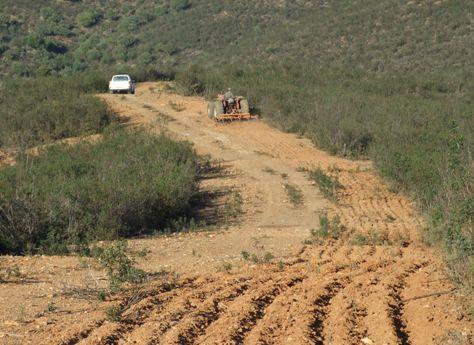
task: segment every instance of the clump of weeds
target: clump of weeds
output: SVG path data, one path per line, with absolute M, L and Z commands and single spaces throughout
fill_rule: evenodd
M 245 261 L 249 261 L 255 264 L 265 263 L 269 263 L 270 262 L 275 258 L 272 252 L 265 252 L 263 255 L 259 256 L 258 254 L 254 253 L 250 253 L 247 251 L 242 251 L 241 253 L 242 257 Z
M 341 221 L 339 215 L 337 215 L 331 218 L 326 214 L 328 213 L 323 213 L 319 219 L 319 229 L 310 229 L 311 237 L 303 242 L 305 244 L 315 244 L 320 242 L 325 239 L 339 239 L 346 230 L 345 226 L 341 224 Z
M 301 170 L 306 172 L 310 180 L 316 183 L 316 184 L 326 198 L 332 201 L 337 201 L 337 192 L 345 187 L 339 182 L 338 177 L 334 177 L 324 172 L 321 168 L 312 169 L 307 169 L 301 168 Z
M 296 207 L 303 205 L 304 200 L 302 191 L 298 187 L 293 185 L 289 183 L 285 183 L 284 186 L 287 196 L 291 204 Z

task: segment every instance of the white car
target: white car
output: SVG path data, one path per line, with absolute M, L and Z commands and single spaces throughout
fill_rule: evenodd
M 109 83 L 109 87 L 110 93 L 127 92 L 125 93 L 135 94 L 135 81 L 128 75 L 114 75 L 110 81 Z

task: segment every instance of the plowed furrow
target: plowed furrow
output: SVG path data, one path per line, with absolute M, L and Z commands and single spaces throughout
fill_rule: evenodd
M 115 322 L 105 322 L 99 327 L 93 330 L 88 336 L 83 338 L 79 344 L 116 344 L 120 342 L 123 337 L 142 325 L 149 318 L 152 313 L 162 309 L 170 302 L 182 295 L 195 290 L 200 281 L 192 278 L 177 285 L 173 285 L 166 283 L 145 288 L 129 295 L 129 297 L 123 300 L 118 307 L 121 311 L 119 320 Z
M 143 306 L 134 312 L 137 318 L 133 319 L 129 316 L 117 322 L 106 322 L 100 327 L 91 332 L 88 337 L 83 339 L 79 344 L 116 344 L 127 334 L 138 328 L 148 319 L 151 312 L 155 312 L 157 310 L 162 310 L 165 304 L 169 303 L 174 298 L 178 295 L 175 292 L 171 294 L 163 294 L 158 298 L 148 298 L 142 301 Z M 181 292 L 185 292 L 184 288 Z
M 299 272 L 294 272 L 291 274 L 285 274 L 284 277 L 274 277 L 269 281 L 253 287 L 248 293 L 237 298 L 227 305 L 226 311 L 213 323 L 208 328 L 205 334 L 197 339 L 196 344 L 242 344 L 246 335 L 264 315 L 266 309 L 280 293 L 302 282 L 305 276 Z
M 332 300 L 330 304 L 324 326 L 324 339 L 331 339 L 331 343 L 336 344 L 350 344 L 359 345 L 361 339 L 367 335 L 367 330 L 364 319 L 367 314 L 367 310 L 365 305 L 364 298 L 360 293 L 361 289 L 367 289 L 371 278 L 374 274 L 369 275 L 360 276 L 342 289 Z M 367 279 L 369 279 L 369 283 L 366 284 Z
M 169 302 L 161 308 L 155 308 L 148 316 L 146 320 L 123 336 L 123 343 L 160 344 L 164 335 L 175 327 L 179 327 L 182 321 L 189 315 L 197 312 L 208 299 L 212 299 L 216 294 L 227 286 L 237 284 L 237 281 L 229 281 L 221 278 L 222 282 L 214 281 L 203 281 L 201 285 L 198 285 L 191 289 L 182 291 Z M 244 281 L 248 278 L 241 278 Z
M 61 345 L 74 345 L 78 343 L 83 339 L 89 336 L 94 330 L 102 325 L 104 321 L 100 320 L 91 324 L 87 327 L 80 327 L 80 329 L 72 331 L 70 334 L 63 334 L 63 336 L 54 343 Z M 51 344 L 52 340 L 50 339 L 45 339 L 38 344 Z
M 368 304 L 376 304 L 378 308 L 386 310 L 388 306 L 383 298 L 379 298 L 380 294 L 373 299 L 372 291 L 379 291 L 379 284 L 385 275 L 389 277 L 384 279 L 391 282 L 393 277 L 392 270 L 397 270 L 398 265 L 404 266 L 401 262 L 401 257 L 393 257 L 391 254 L 391 248 L 379 246 L 373 246 L 369 248 L 367 253 L 368 257 L 361 266 L 359 271 L 350 275 L 352 281 L 344 286 L 333 298 L 327 308 L 327 315 L 323 325 L 323 338 L 315 339 L 315 343 L 321 343 L 326 342 L 325 340 L 330 339 L 332 344 L 360 344 L 362 339 L 368 335 L 368 329 L 369 323 L 367 319 L 368 313 Z M 386 323 L 386 327 L 390 330 L 390 323 Z
M 320 268 L 324 266 L 332 263 L 335 257 L 339 255 L 344 244 L 345 243 L 341 240 L 337 240 L 332 243 L 328 243 L 326 246 L 330 248 L 322 251 L 319 256 L 319 260 L 317 264 Z
M 311 301 L 319 298 L 311 294 L 323 286 L 325 276 L 334 277 L 337 273 L 341 274 L 344 273 L 349 276 L 350 271 L 362 264 L 366 261 L 366 257 L 370 249 L 366 248 L 362 250 L 354 251 L 353 247 L 342 246 L 337 248 L 332 248 L 328 253 L 334 252 L 333 257 L 333 263 L 327 265 L 327 267 L 320 266 L 318 270 L 310 275 L 303 283 L 299 284 L 294 289 L 289 289 L 277 296 L 273 302 L 267 309 L 263 318 L 259 320 L 254 328 L 249 333 L 245 339 L 245 343 L 250 344 L 266 344 L 278 342 L 278 339 L 286 339 L 287 335 L 286 330 L 294 326 L 293 320 L 304 310 L 309 314 L 313 307 Z
M 390 344 L 410 344 L 410 339 L 403 316 L 403 305 L 400 295 L 401 291 L 404 287 L 404 280 L 418 268 L 421 263 L 415 263 L 405 256 L 396 261 L 396 265 L 393 265 L 393 270 L 380 270 L 378 275 L 375 276 L 374 283 L 368 287 L 367 295 L 365 296 L 365 302 L 367 306 L 367 311 L 366 324 L 368 328 L 368 335 L 375 343 L 384 342 Z M 372 327 L 375 323 L 378 327 Z
M 351 271 L 356 267 L 363 266 L 370 248 L 355 250 L 345 247 L 341 247 L 333 258 L 335 262 L 324 269 L 324 272 L 315 273 L 308 277 L 303 283 L 298 285 L 295 289 L 289 290 L 277 297 L 272 305 L 268 308 L 265 316 L 255 327 L 245 340 L 249 344 L 284 344 L 289 342 L 301 344 L 314 342 L 310 335 L 312 326 L 318 325 L 322 327 L 322 322 L 325 318 L 325 310 L 321 304 L 327 303 L 343 288 L 350 283 Z M 311 315 L 320 314 L 316 321 Z M 359 269 L 365 270 L 364 266 Z
M 268 325 L 261 333 L 257 342 L 248 342 L 248 344 L 313 344 L 322 332 L 322 325 L 326 315 L 326 310 L 330 300 L 348 282 L 348 278 L 338 274 L 334 277 L 312 277 L 305 281 L 299 289 L 300 293 L 294 296 L 294 303 L 282 308 L 281 311 L 286 318 L 281 324 Z
M 240 279 L 242 280 L 233 282 L 227 287 L 222 289 L 215 295 L 207 299 L 194 311 L 181 320 L 178 326 L 173 328 L 163 336 L 163 339 L 159 342 L 166 344 L 193 344 L 198 336 L 202 335 L 210 324 L 219 318 L 220 313 L 225 309 L 225 304 L 230 302 L 247 291 L 251 285 L 244 279 Z
M 310 315 L 314 308 L 312 301 L 318 300 L 319 296 L 313 296 L 314 292 L 321 290 L 321 284 L 325 285 L 322 277 L 312 276 L 307 279 L 293 289 L 288 290 L 284 293 L 278 296 L 271 305 L 267 308 L 265 317 L 261 319 L 248 335 L 245 339 L 245 344 L 272 344 L 279 343 L 284 344 L 286 339 L 292 339 L 292 334 L 287 331 L 293 327 L 297 327 L 302 330 L 301 325 L 295 322 L 299 315 L 303 314 Z M 330 284 L 335 284 L 333 280 Z
M 389 306 L 389 311 L 393 326 L 395 331 L 398 338 L 398 343 L 401 345 L 410 345 L 411 343 L 409 335 L 406 328 L 407 328 L 406 321 L 404 317 L 404 302 L 402 301 L 401 292 L 405 288 L 406 284 L 406 280 L 408 276 L 412 274 L 418 269 L 426 265 L 426 263 L 417 263 L 419 264 L 414 264 L 407 270 L 401 274 L 396 277 L 396 282 L 388 287 L 390 291 L 389 295 L 391 299 Z
M 144 324 L 140 328 L 136 329 L 125 338 L 125 343 L 158 344 L 174 342 L 181 343 L 191 343 L 200 334 L 217 318 L 222 309 L 225 305 L 227 299 L 231 301 L 239 296 L 253 284 L 249 277 L 231 278 L 219 276 L 221 277 L 215 282 L 202 286 L 198 296 L 194 293 L 190 293 L 174 300 L 173 302 L 168 304 L 164 310 L 155 310 Z M 185 342 L 185 340 L 182 336 L 187 330 L 191 330 L 193 334 L 190 333 L 189 341 Z M 268 281 L 270 277 L 262 273 L 261 280 Z M 220 303 L 216 306 L 216 301 L 220 301 Z M 164 337 L 169 341 L 165 342 Z
M 347 284 L 347 279 L 339 281 L 337 280 L 326 286 L 323 294 L 317 298 L 314 302 L 313 320 L 309 326 L 309 337 L 311 341 L 315 344 L 324 344 L 324 322 L 327 316 L 328 312 L 328 307 L 333 297 Z
M 103 319 L 95 322 L 93 327 L 89 327 L 83 328 L 69 336 L 65 339 L 58 340 L 57 343 L 71 345 L 81 343 L 87 343 L 89 338 L 96 338 L 93 336 L 97 333 L 102 333 L 103 329 L 107 331 L 113 329 L 110 334 L 110 338 L 113 339 L 117 338 L 117 331 L 122 328 L 116 326 L 112 327 Z M 173 289 L 182 287 L 191 284 L 195 278 L 190 278 L 177 285 L 173 285 L 168 283 L 161 284 L 156 287 L 157 290 L 163 292 L 168 291 L 172 291 Z M 150 294 L 143 290 L 133 296 L 137 304 L 146 299 L 150 298 Z M 126 308 L 127 305 L 131 303 L 131 299 L 127 298 L 120 304 L 120 308 Z M 104 336 L 105 340 L 109 338 L 107 334 Z M 159 303 L 156 300 L 155 303 Z

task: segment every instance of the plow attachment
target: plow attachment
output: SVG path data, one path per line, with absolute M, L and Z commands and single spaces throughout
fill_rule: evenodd
M 253 115 L 249 113 L 244 113 L 240 114 L 220 114 L 215 116 L 214 119 L 217 122 L 234 121 L 249 120 L 258 118 L 258 116 L 257 115 Z

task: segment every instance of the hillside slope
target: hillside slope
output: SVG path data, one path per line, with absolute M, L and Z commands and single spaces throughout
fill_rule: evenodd
M 136 1 L 47 1 L 3 0 L 0 12 L 0 56 L 3 63 L 1 72 L 22 75 L 55 73 L 61 71 L 76 71 L 118 64 L 148 66 L 174 66 L 182 62 L 197 61 L 221 62 L 228 60 L 262 62 L 277 59 L 305 58 L 320 66 L 335 65 L 366 68 L 372 70 L 430 70 L 434 68 L 469 66 L 473 59 L 472 13 L 474 5 L 468 0 L 436 1 L 400 1 L 386 0 L 342 1 L 338 0 L 304 1 L 190 1 L 186 0 Z

